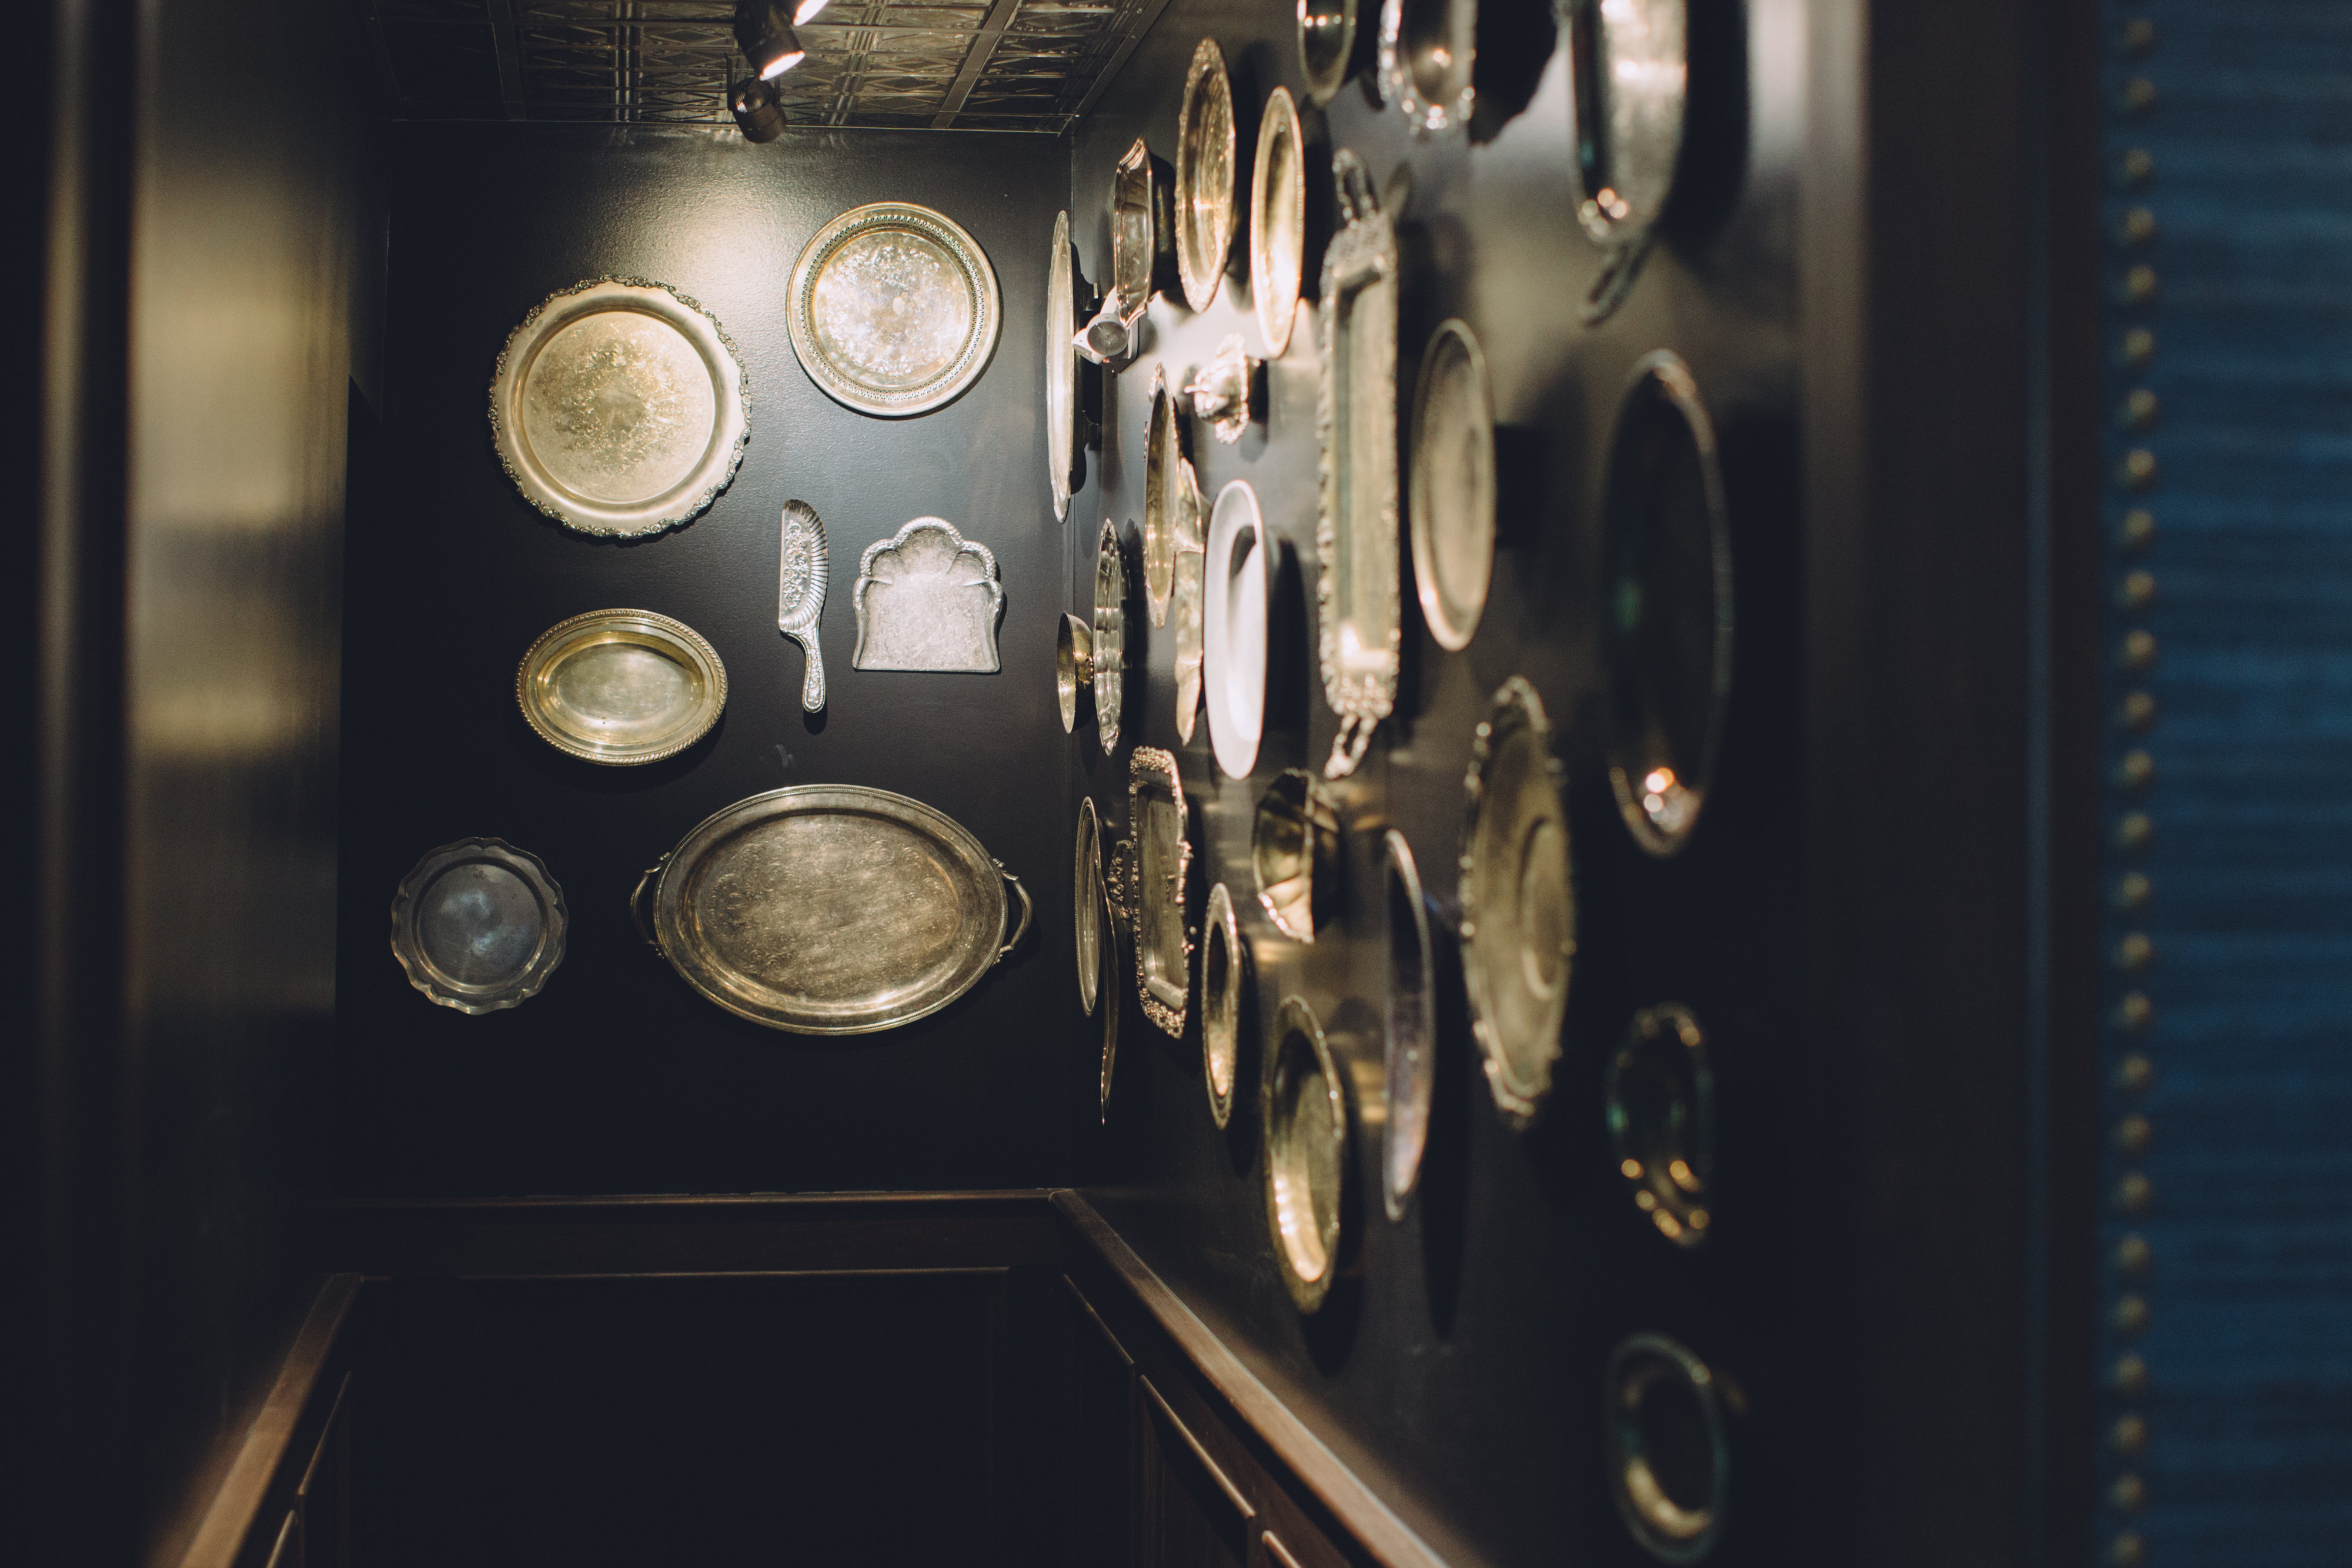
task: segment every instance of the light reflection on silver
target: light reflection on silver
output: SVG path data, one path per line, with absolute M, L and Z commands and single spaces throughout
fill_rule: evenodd
M 1191 859 L 1186 803 L 1174 756 L 1160 747 L 1137 747 L 1130 758 L 1129 822 L 1135 843 L 1133 912 L 1138 977 L 1142 1008 L 1147 1019 L 1170 1035 L 1181 1038 L 1189 998 L 1191 970 L 1186 893 Z
M 1493 414 L 1484 355 L 1466 323 L 1451 319 L 1437 329 L 1423 357 L 1415 391 L 1409 494 L 1412 551 L 1417 596 L 1433 638 L 1444 648 L 1456 652 L 1468 644 L 1481 617 L 1492 578 L 1496 503 Z
M 1348 1130 L 1344 1091 L 1339 1073 L 1319 1022 L 1304 1001 L 1294 996 L 1281 1001 L 1262 1073 L 1261 1109 L 1266 1213 L 1276 1259 L 1286 1286 L 1298 1312 L 1311 1313 L 1322 1307 L 1339 1268 Z
M 870 544 L 862 555 L 854 597 L 858 633 L 853 663 L 858 669 L 993 674 L 1001 668 L 996 639 L 1005 598 L 993 553 L 936 517 L 910 520 L 893 538 Z
M 985 255 L 966 231 L 940 213 L 908 203 L 876 203 L 847 211 L 824 225 L 804 247 L 793 269 L 789 288 L 787 324 L 795 352 L 813 381 L 830 396 L 858 412 L 893 417 L 920 413 L 954 399 L 983 371 L 995 344 L 1002 314 L 997 282 Z
M 399 885 L 391 907 L 393 951 L 413 986 L 436 1003 L 472 1016 L 512 1008 L 538 993 L 565 956 L 569 916 L 561 890 L 539 858 L 494 838 L 473 838 L 441 846 L 422 858 Z
M 1280 357 L 1287 349 L 1301 289 L 1306 228 L 1305 145 L 1295 103 L 1286 87 L 1275 88 L 1263 112 L 1255 149 L 1250 196 L 1250 283 L 1254 307 L 1270 357 Z
M 540 634 L 517 667 L 516 695 L 523 716 L 540 737 L 566 755 L 610 766 L 641 765 L 668 758 L 698 742 L 717 722 L 728 699 L 725 666 L 709 642 L 683 622 L 651 612 L 611 608 L 571 617 Z
M 1231 87 L 1222 52 L 1213 38 L 1201 39 L 1189 68 L 1180 110 L 1174 204 L 1180 281 L 1186 301 L 1193 312 L 1206 311 L 1218 298 L 1234 236 L 1237 139 Z

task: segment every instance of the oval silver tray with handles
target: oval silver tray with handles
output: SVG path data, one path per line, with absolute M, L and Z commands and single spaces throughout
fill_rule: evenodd
M 730 1012 L 768 1027 L 798 1033 L 838 1036 L 878 1031 L 919 1019 L 950 1005 L 1021 943 L 1032 922 L 1031 896 L 965 828 L 929 805 L 890 792 L 848 785 L 803 785 L 749 797 L 707 818 L 641 878 L 630 904 L 639 931 L 699 993 Z

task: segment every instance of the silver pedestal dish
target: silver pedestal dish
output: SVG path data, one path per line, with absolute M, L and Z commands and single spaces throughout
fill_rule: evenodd
M 1491 584 L 1496 511 L 1494 421 L 1484 356 L 1472 331 L 1457 319 L 1438 327 L 1423 356 L 1415 391 L 1408 506 L 1415 584 L 1425 623 L 1440 646 L 1454 652 L 1466 646 L 1475 633 Z
M 391 907 L 393 950 L 412 985 L 435 1003 L 472 1016 L 511 1008 L 538 994 L 565 955 L 569 916 L 561 890 L 540 859 L 494 838 L 472 838 L 439 847 L 422 858 L 399 885 Z
M 610 608 L 571 617 L 544 632 L 526 652 L 517 670 L 517 701 L 526 721 L 543 740 L 570 756 L 609 766 L 638 766 L 671 757 L 699 741 L 717 723 L 726 705 L 728 686 L 725 667 L 708 641 L 684 623 L 652 612 Z
M 1263 361 L 1247 354 L 1244 338 L 1238 332 L 1223 338 L 1212 363 L 1196 371 L 1182 391 L 1191 399 L 1195 417 L 1209 423 L 1217 441 L 1226 445 L 1238 443 L 1252 421 L 1265 416 L 1262 385 Z
M 786 320 L 794 350 L 812 381 L 838 402 L 859 412 L 887 418 L 927 413 L 958 396 L 983 372 L 995 347 L 1002 314 L 997 280 L 983 251 L 960 225 L 936 211 L 911 204 L 885 202 L 851 209 L 825 224 L 804 247 L 791 275 Z

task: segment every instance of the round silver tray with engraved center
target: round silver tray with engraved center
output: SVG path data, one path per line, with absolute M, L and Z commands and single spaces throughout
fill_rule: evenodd
M 706 819 L 642 878 L 630 904 L 641 933 L 699 993 L 730 1012 L 773 1029 L 818 1035 L 865 1034 L 912 1022 L 950 1005 L 1020 944 L 1031 920 L 1030 896 L 969 831 L 932 807 L 900 795 L 847 784 L 788 787 L 740 800 Z
M 1250 195 L 1249 263 L 1253 303 L 1270 357 L 1280 357 L 1288 346 L 1302 286 L 1307 223 L 1304 138 L 1295 103 L 1286 87 L 1275 88 L 1263 111 L 1255 149 Z
M 730 482 L 748 435 L 748 379 L 723 329 L 701 306 L 663 285 L 630 278 L 602 278 L 552 295 L 512 332 L 499 360 L 488 395 L 494 445 L 509 476 L 533 507 L 572 529 L 599 537 L 633 537 L 656 533 L 694 517 Z
M 1223 54 L 1213 38 L 1202 38 L 1192 56 L 1180 110 L 1174 211 L 1180 280 L 1186 301 L 1194 312 L 1205 311 L 1216 302 L 1235 231 L 1234 193 L 1237 141 L 1232 90 Z
M 423 857 L 402 883 L 391 905 L 393 951 L 414 986 L 435 1003 L 471 1015 L 513 1008 L 539 992 L 565 955 L 569 916 L 561 890 L 540 859 L 494 838 L 470 838 L 437 848 Z
M 1475 336 L 1463 321 L 1449 319 L 1434 331 L 1422 361 L 1414 399 L 1409 498 L 1410 538 L 1416 591 L 1430 633 L 1442 648 L 1457 652 L 1468 644 L 1481 617 L 1491 582 L 1496 516 L 1494 422 L 1485 360 Z
M 1320 1024 L 1305 1002 L 1294 995 L 1280 1003 L 1262 1071 L 1261 1111 L 1266 1211 L 1278 1266 L 1296 1307 L 1304 1313 L 1320 1309 L 1340 1268 L 1348 1131 L 1344 1086 Z
M 832 219 L 808 242 L 793 268 L 789 287 L 787 325 L 795 353 L 813 381 L 837 402 L 868 414 L 896 418 L 927 412 L 955 398 L 983 372 L 996 343 L 1001 319 L 999 286 L 985 253 L 963 228 L 936 211 L 909 203 L 877 203 L 852 209 Z
M 543 632 L 525 653 L 517 671 L 517 703 L 532 729 L 558 750 L 585 760 L 616 767 L 645 764 L 670 757 L 696 743 L 714 727 L 725 706 L 728 687 L 725 668 L 711 645 L 691 628 L 672 618 L 640 610 L 607 609 L 572 617 Z

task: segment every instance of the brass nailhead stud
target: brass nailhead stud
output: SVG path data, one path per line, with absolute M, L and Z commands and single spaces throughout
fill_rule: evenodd
M 2118 1089 L 2130 1093 L 2143 1093 L 2153 1085 L 2155 1072 L 2151 1060 L 2142 1053 L 2134 1052 L 2124 1057 L 2116 1069 L 2115 1081 Z
M 2124 1116 L 2116 1126 L 2114 1135 L 2115 1145 L 2121 1152 L 2131 1155 L 2145 1153 L 2152 1142 L 2152 1124 L 2145 1115 L 2135 1113 Z
M 2145 1298 L 2134 1293 L 2120 1298 L 2113 1311 L 2113 1321 L 2118 1332 L 2128 1336 L 2137 1336 L 2146 1331 L 2150 1319 L 2150 1311 Z
M 2137 672 L 2151 668 L 2157 661 L 2158 644 L 2155 636 L 2145 629 L 2137 629 L 2126 634 L 2119 646 L 2118 662 L 2124 670 Z
M 2126 695 L 2119 706 L 2117 715 L 2118 725 L 2128 731 L 2144 733 L 2152 727 L 2158 714 L 2158 705 L 2151 693 L 2144 690 L 2136 690 Z
M 2130 208 L 2119 221 L 2116 233 L 2119 243 L 2128 247 L 2150 243 L 2157 236 L 2158 225 L 2153 211 L 2144 206 Z M 2134 167 L 2132 155 L 2127 153 L 2123 165 L 2128 178 Z M 2147 172 L 2152 172 L 2152 162 L 2141 166 L 2138 179 L 2145 179 Z
M 2147 1209 L 2152 1198 L 2152 1185 L 2143 1172 L 2127 1173 L 2118 1183 L 2116 1193 L 2116 1207 L 2127 1213 L 2140 1213 Z
M 2142 811 L 2126 812 L 2118 821 L 2116 831 L 2116 842 L 2118 849 L 2126 852 L 2135 852 L 2146 847 L 2152 841 L 2153 830 L 2151 820 Z
M 2123 53 L 2134 57 L 2143 57 L 2153 51 L 2157 39 L 2156 25 L 2150 18 L 2136 17 L 2126 22 L 2119 32 L 2118 44 Z
M 2131 932 L 2123 936 L 2116 946 L 2115 959 L 2116 967 L 2126 973 L 2137 972 L 2147 967 L 2153 956 L 2153 944 L 2144 932 Z
M 2117 357 L 2120 363 L 2128 368 L 2143 367 L 2151 361 L 2156 350 L 2156 337 L 2152 330 L 2144 327 L 2134 327 L 2124 332 L 2118 343 Z
M 2146 148 L 2132 148 L 2124 152 L 2118 161 L 2116 171 L 2117 184 L 2127 188 L 2143 185 L 2152 178 L 2155 166 L 2152 155 Z
M 2126 82 L 2118 95 L 2117 102 L 2120 111 L 2128 114 L 2145 113 L 2153 108 L 2158 100 L 2158 91 L 2154 83 L 2145 77 L 2137 77 Z
M 2146 1489 L 2141 1478 L 2135 1473 L 2126 1472 L 2117 1477 L 2108 1493 L 2111 1505 L 2116 1511 L 2126 1514 L 2137 1513 L 2146 1504 Z
M 2158 280 L 2153 267 L 2139 263 L 2127 269 L 2118 284 L 2118 296 L 2122 303 L 2130 306 L 2145 305 L 2152 302 L 2158 293 Z
M 2137 791 L 2145 789 L 2154 779 L 2155 766 L 2149 754 L 2144 750 L 2135 749 L 2119 760 L 2116 774 L 2116 781 L 2122 789 Z
M 2144 1539 L 2137 1531 L 2125 1531 L 2116 1538 L 2110 1550 L 2110 1559 L 2116 1568 L 2144 1568 L 2148 1557 Z
M 2143 447 L 2126 453 L 2116 470 L 2116 481 L 2120 487 L 2136 492 L 2144 491 L 2155 485 L 2158 473 L 2158 463 L 2154 454 Z
M 2119 1272 L 2135 1277 L 2144 1275 L 2152 1264 L 2152 1249 L 2145 1238 L 2136 1232 L 2126 1235 L 2117 1244 L 2115 1258 L 2116 1266 Z
M 2150 998 L 2143 992 L 2135 991 L 2126 994 L 2118 1003 L 2116 1014 L 2116 1023 L 2126 1031 L 2141 1032 L 2153 1021 L 2154 1010 Z
M 2145 1392 L 2149 1383 L 2148 1369 L 2139 1354 L 2127 1352 L 2119 1356 L 2110 1375 L 2110 1383 L 2116 1391 L 2128 1396 L 2136 1396 Z
M 2135 508 L 2126 512 L 2120 521 L 2117 531 L 2117 544 L 2123 550 L 2134 552 L 2146 549 L 2153 540 L 2157 529 L 2153 513 L 2144 508 Z
M 2153 392 L 2146 388 L 2137 388 L 2129 392 L 2118 407 L 2116 422 L 2124 429 L 2145 429 L 2154 425 L 2160 413 L 2160 401 Z

